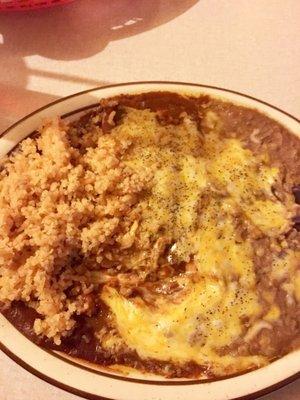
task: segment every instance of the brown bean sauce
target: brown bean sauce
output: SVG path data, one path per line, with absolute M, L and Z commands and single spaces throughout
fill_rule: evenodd
M 195 364 L 197 363 L 189 362 L 182 366 L 176 366 L 171 363 L 148 359 L 146 360 L 141 360 L 135 351 L 127 351 L 117 354 L 112 354 L 102 349 L 99 345 L 99 343 L 89 322 L 84 318 L 77 319 L 77 326 L 70 337 L 63 338 L 61 345 L 55 345 L 52 340 L 46 339 L 35 334 L 33 330 L 33 325 L 36 318 L 40 318 L 40 315 L 33 309 L 29 307 L 22 302 L 13 302 L 9 308 L 2 310 L 2 314 L 23 334 L 34 343 L 48 350 L 53 350 L 60 351 L 73 357 L 83 359 L 92 363 L 104 366 L 108 366 L 116 364 L 125 365 L 136 368 L 142 371 L 146 371 L 161 374 L 169 378 L 184 377 L 198 377 L 203 373 L 209 378 L 214 378 L 214 375 L 210 372 L 208 367 Z M 106 305 L 102 303 L 98 305 L 100 313 L 106 313 Z M 99 322 L 99 313 L 97 319 Z

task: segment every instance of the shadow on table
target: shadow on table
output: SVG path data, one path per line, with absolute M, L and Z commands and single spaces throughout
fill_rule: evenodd
M 76 0 L 71 5 L 32 12 L 8 13 L 0 15 L 0 32 L 4 38 L 3 50 L 13 56 L 39 55 L 58 60 L 72 60 L 85 58 L 100 52 L 109 42 L 134 35 L 148 30 L 172 20 L 195 4 L 199 0 Z
M 0 98 L 0 109 L 13 107 L 22 108 L 21 102 L 28 101 L 28 92 L 25 88 L 31 76 L 53 79 L 68 83 L 81 83 L 90 87 L 103 85 L 103 77 L 97 76 L 88 79 L 78 77 L 78 71 L 75 75 L 32 70 L 24 63 L 24 57 L 32 55 L 39 55 L 50 59 L 67 61 L 87 58 L 102 51 L 110 42 L 138 34 L 165 23 L 177 17 L 198 2 L 198 0 L 75 0 L 72 4 L 37 11 L 0 14 L 0 89 L 7 97 L 8 87 L 12 88 L 7 99 Z M 29 103 L 22 109 L 24 113 L 55 99 L 55 95 L 39 92 L 38 88 L 30 93 Z M 16 117 L 22 116 L 17 112 Z

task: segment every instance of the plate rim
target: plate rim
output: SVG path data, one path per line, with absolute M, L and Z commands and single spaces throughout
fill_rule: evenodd
M 295 120 L 296 122 L 300 123 L 300 117 L 298 118 L 284 110 L 265 101 L 238 91 L 217 86 L 197 83 L 184 82 L 178 81 L 154 80 L 147 81 L 131 81 L 122 83 L 118 83 L 100 86 L 95 87 L 74 93 L 70 95 L 62 97 L 51 102 L 37 109 L 26 115 L 12 124 L 2 132 L 0 132 L 0 138 L 6 134 L 12 129 L 29 118 L 51 106 L 72 98 L 78 96 L 94 92 L 99 90 L 113 88 L 118 87 L 139 85 L 146 84 L 165 84 L 177 86 L 177 85 L 198 87 L 203 88 L 214 89 L 238 95 L 255 101 L 259 103 L 263 104 L 276 110 Z
M 17 356 L 10 350 L 0 341 L 0 349 L 7 357 L 13 361 L 19 366 L 42 381 L 67 392 L 83 398 L 89 400 L 115 400 L 115 399 L 93 394 L 70 386 L 56 380 L 40 372 L 36 369 L 31 366 L 23 360 Z M 252 393 L 230 399 L 231 400 L 255 400 L 263 396 L 274 392 L 284 387 L 300 378 L 300 372 L 297 373 L 270 386 Z

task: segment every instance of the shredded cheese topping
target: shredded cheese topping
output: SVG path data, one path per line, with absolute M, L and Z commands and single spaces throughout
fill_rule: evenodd
M 148 305 L 139 298 L 125 298 L 115 288 L 105 287 L 101 296 L 112 311 L 117 329 L 125 344 L 136 351 L 140 357 L 180 363 L 192 361 L 205 365 L 211 365 L 214 373 L 222 373 L 228 368 L 234 371 L 266 364 L 267 360 L 264 356 L 223 355 L 221 350 L 247 334 L 247 329 L 242 322 L 246 317 L 250 324 L 263 319 L 263 311 L 258 298 L 253 260 L 253 249 L 249 239 L 240 236 L 236 216 L 240 216 L 246 227 L 271 237 L 286 231 L 289 225 L 286 208 L 272 194 L 271 189 L 278 175 L 278 169 L 269 166 L 267 157 L 254 156 L 238 139 L 221 139 L 217 129 L 201 138 L 194 123 L 186 117 L 183 124 L 177 127 L 167 126 L 158 130 L 154 114 L 149 111 L 128 110 L 124 124 L 114 129 L 112 134 L 122 138 L 124 126 L 133 143 L 126 162 L 132 168 L 151 169 L 154 174 L 152 191 L 143 199 L 143 217 L 138 229 L 141 236 L 146 236 L 149 231 L 158 236 L 160 231 L 173 239 L 170 261 L 190 263 L 194 269 L 193 279 L 177 276 L 183 289 L 181 298 L 175 302 L 172 296 L 157 296 L 155 304 Z M 265 321 L 274 321 L 280 317 L 279 307 L 272 307 L 265 316 Z M 274 274 L 281 273 L 280 267 L 274 265 Z M 138 113 L 143 115 L 143 124 L 139 124 Z M 295 284 L 295 290 L 299 291 L 299 276 Z M 263 322 L 262 328 L 269 322 Z

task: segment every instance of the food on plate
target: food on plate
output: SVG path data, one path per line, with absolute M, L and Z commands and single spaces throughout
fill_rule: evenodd
M 99 106 L 71 123 L 60 119 L 48 121 L 36 132 L 21 142 L 13 152 L 0 162 L 0 303 L 3 314 L 22 332 L 40 346 L 61 351 L 71 356 L 120 370 L 130 367 L 171 378 L 204 378 L 223 377 L 261 367 L 299 347 L 300 341 L 300 251 L 299 244 L 300 140 L 279 123 L 258 111 L 207 96 L 196 97 L 168 92 L 152 92 L 136 95 L 123 95 L 101 101 Z

